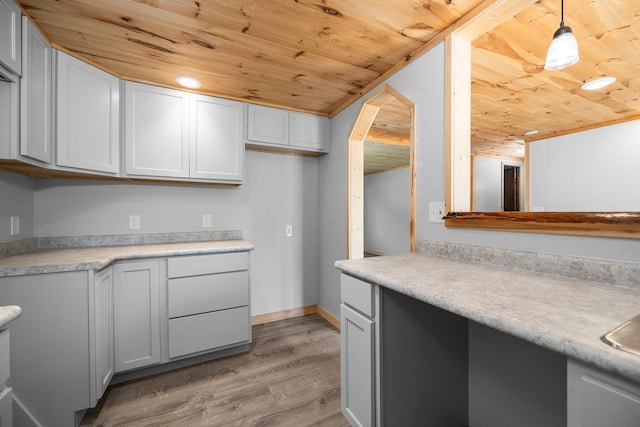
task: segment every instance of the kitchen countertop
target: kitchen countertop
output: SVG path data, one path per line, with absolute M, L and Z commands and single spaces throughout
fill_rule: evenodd
M 640 313 L 640 289 L 572 278 L 513 269 L 421 253 L 406 255 L 374 257 L 356 260 L 336 261 L 335 266 L 343 272 L 373 284 L 379 285 L 509 334 L 630 379 L 640 382 L 640 357 L 614 348 L 601 341 L 601 336 Z
M 7 306 L 0 306 L 0 329 L 3 329 L 7 327 L 9 323 L 18 318 L 22 313 L 21 307 L 14 305 Z
M 116 261 L 121 260 L 198 254 L 249 251 L 254 249 L 254 245 L 243 240 L 224 240 L 220 241 L 206 241 L 114 246 L 96 247 L 77 247 L 73 248 L 36 250 L 0 258 L 0 277 L 85 270 L 101 270 Z

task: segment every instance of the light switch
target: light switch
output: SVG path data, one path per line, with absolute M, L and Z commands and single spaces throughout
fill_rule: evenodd
M 11 219 L 11 224 L 10 235 L 12 236 L 20 234 L 20 218 L 17 216 L 12 216 Z

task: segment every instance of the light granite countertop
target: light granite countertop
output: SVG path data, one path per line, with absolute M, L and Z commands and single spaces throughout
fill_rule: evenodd
M 614 348 L 601 341 L 601 336 L 640 313 L 640 289 L 586 280 L 519 270 L 433 255 L 419 253 L 408 255 L 386 256 L 336 262 L 335 266 L 344 272 L 365 281 L 385 287 L 498 330 L 630 379 L 640 382 L 640 357 Z
M 8 306 L 0 306 L 0 329 L 6 328 L 11 322 L 19 317 L 22 313 L 21 307 L 14 305 L 10 305 Z
M 78 247 L 72 248 L 35 250 L 15 255 L 0 258 L 0 277 L 61 272 L 85 270 L 101 270 L 116 261 L 121 260 L 186 255 L 214 253 L 251 251 L 255 248 L 252 244 L 243 240 L 224 240 L 222 241 L 207 241 L 133 245 L 96 247 Z

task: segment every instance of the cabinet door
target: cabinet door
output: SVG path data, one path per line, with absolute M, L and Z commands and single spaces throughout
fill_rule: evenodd
M 125 136 L 126 158 L 126 174 L 143 176 L 176 177 L 187 178 L 189 173 L 189 93 L 131 82 L 125 82 Z
M 114 349 L 114 328 L 113 305 L 113 279 L 112 268 L 110 267 L 94 275 L 94 318 L 95 360 L 95 381 L 96 385 L 94 402 L 97 402 L 102 396 L 113 376 L 115 368 Z
M 375 350 L 374 345 L 374 322 L 361 315 L 343 304 L 341 308 L 341 394 L 342 412 L 353 426 L 373 426 L 375 422 L 374 357 Z
M 22 27 L 23 31 L 22 47 L 23 71 L 21 82 L 21 134 L 20 155 L 47 163 L 51 162 L 51 44 L 44 38 L 27 18 L 23 17 Z
M 155 364 L 160 362 L 160 282 L 159 275 L 160 261 L 156 260 L 116 264 L 114 270 L 115 358 L 115 371 L 119 372 Z
M 95 171 L 115 173 L 119 172 L 119 79 L 101 70 L 62 52 L 56 50 L 57 114 L 56 165 Z
M 22 23 L 21 18 L 21 9 L 11 0 L 0 0 L 0 62 L 20 76 L 22 72 L 21 47 L 21 37 L 22 39 L 21 27 Z
M 243 122 L 243 108 L 242 103 L 198 95 L 191 95 L 190 122 L 191 126 L 190 135 L 190 177 L 235 182 L 242 182 L 244 157 Z
M 328 118 L 320 116 L 297 112 L 290 112 L 290 146 L 319 151 L 325 151 L 326 135 L 326 130 Z
M 252 142 L 273 144 L 286 146 L 289 145 L 289 112 L 285 110 L 268 107 L 253 105 L 248 105 L 247 112 L 248 116 L 247 123 L 247 137 L 248 141 Z
M 567 385 L 568 389 L 567 400 L 567 427 L 600 427 L 605 426 L 628 427 L 637 427 L 640 422 L 640 385 L 614 376 L 589 366 L 569 360 L 567 366 Z

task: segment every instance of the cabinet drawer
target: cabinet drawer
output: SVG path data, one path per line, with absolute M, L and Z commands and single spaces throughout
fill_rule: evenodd
M 249 341 L 250 335 L 249 308 L 245 307 L 231 309 L 178 318 L 169 320 L 169 356 L 172 358 L 202 351 L 210 350 L 234 344 L 238 344 Z
M 341 298 L 343 302 L 370 317 L 374 317 L 374 289 L 373 285 L 342 273 L 341 278 Z
M 171 318 L 249 305 L 249 295 L 248 270 L 236 272 L 170 279 L 168 283 L 168 295 L 169 317 Z
M 248 252 L 236 252 L 234 253 L 226 253 L 202 255 L 193 256 L 175 257 L 169 258 L 167 266 L 168 270 L 168 278 L 184 277 L 218 273 L 223 272 L 246 270 L 248 269 Z

